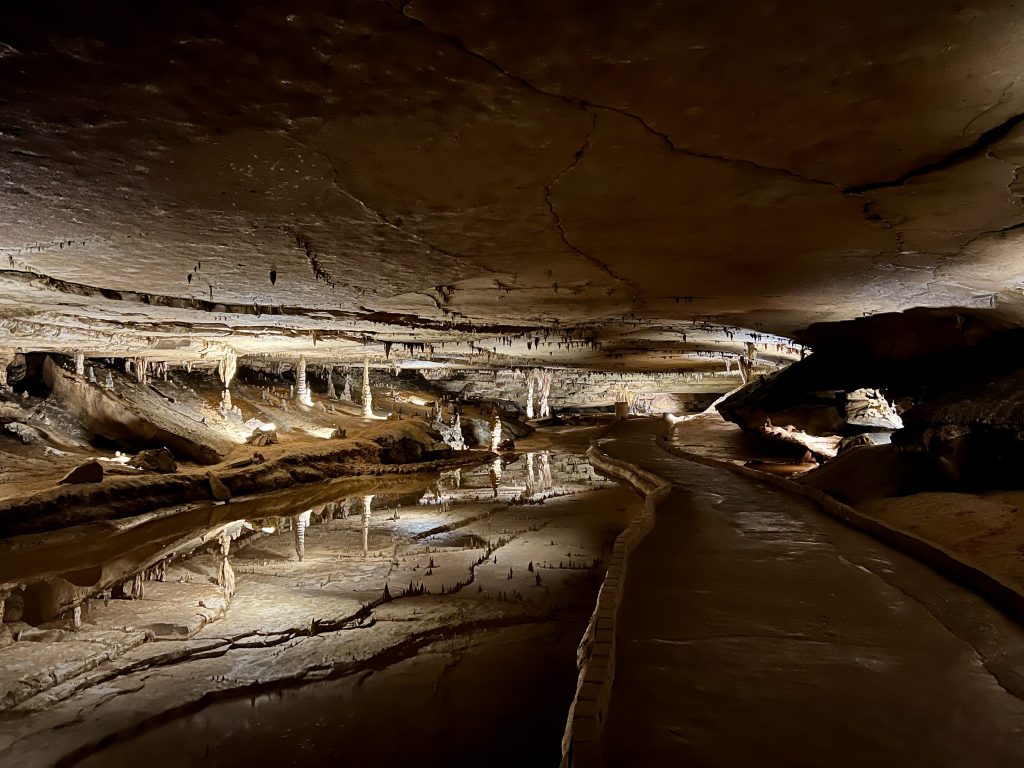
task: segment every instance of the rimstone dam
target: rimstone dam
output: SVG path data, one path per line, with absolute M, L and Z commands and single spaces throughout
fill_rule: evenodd
M 1020 768 L 1024 756 L 1024 8 L 1011 0 L 867 2 L 657 0 L 227 0 L 158 2 L 33 0 L 0 7 L 0 766 L 15 768 L 471 767 Z

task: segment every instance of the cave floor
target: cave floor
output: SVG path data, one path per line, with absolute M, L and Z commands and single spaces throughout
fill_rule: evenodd
M 619 621 L 615 679 L 605 737 L 608 765 L 1021 765 L 1024 758 L 1024 631 L 980 598 L 960 588 L 924 566 L 827 517 L 804 500 L 727 471 L 687 461 L 659 449 L 654 441 L 664 425 L 648 418 L 620 423 L 602 446 L 612 456 L 636 463 L 672 482 L 672 492 L 658 509 L 655 528 L 633 554 Z

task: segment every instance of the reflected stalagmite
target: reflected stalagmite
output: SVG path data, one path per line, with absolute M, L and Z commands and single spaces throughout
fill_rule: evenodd
M 498 497 L 499 487 L 503 472 L 502 461 L 500 457 L 494 459 L 490 466 L 489 477 L 493 495 L 494 497 Z
M 374 495 L 364 495 L 362 498 L 362 513 L 361 517 L 362 539 L 362 547 L 364 557 L 368 555 L 369 526 L 371 517 L 371 506 Z
M 531 498 L 536 492 L 536 483 L 534 474 L 535 470 L 534 463 L 534 452 L 527 452 L 526 457 L 526 476 L 525 481 L 526 485 L 524 494 L 527 498 Z

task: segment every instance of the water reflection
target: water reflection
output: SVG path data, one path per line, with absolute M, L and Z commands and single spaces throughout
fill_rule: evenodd
M 144 596 L 146 582 L 208 581 L 221 587 L 229 597 L 234 591 L 235 576 L 230 558 L 251 569 L 270 562 L 279 570 L 286 561 L 305 568 L 318 558 L 383 557 L 398 546 L 458 525 L 458 516 L 482 514 L 471 506 L 487 503 L 537 504 L 556 496 L 604 487 L 611 482 L 599 476 L 581 455 L 552 451 L 539 451 L 501 457 L 489 465 L 443 471 L 434 477 L 380 478 L 373 494 L 348 492 L 353 482 L 333 482 L 216 505 L 204 503 L 105 524 L 92 524 L 41 535 L 25 536 L 0 542 L 0 595 L 15 594 L 26 606 L 20 613 L 36 624 L 61 618 L 75 625 L 75 610 L 91 600 L 115 597 L 138 598 Z M 189 564 L 203 561 L 203 568 Z

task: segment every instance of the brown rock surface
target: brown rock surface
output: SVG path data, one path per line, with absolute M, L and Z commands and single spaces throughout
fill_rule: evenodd
M 61 485 L 69 484 L 99 483 L 102 482 L 104 473 L 102 465 L 96 461 L 89 461 L 73 469 L 57 482 Z
M 738 354 L 745 332 L 788 334 L 807 324 L 920 305 L 1019 308 L 1020 166 L 1024 159 L 1021 92 L 1014 88 L 1024 21 L 1013 3 L 989 0 L 969 9 L 946 0 L 850 6 L 812 2 L 758 5 L 729 0 L 710 8 L 649 2 L 549 8 L 547 3 L 355 3 L 338 6 L 307 0 L 281 10 L 247 3 L 222 16 L 197 1 L 145 7 L 119 0 L 86 9 L 44 0 L 7 11 L 0 68 L 3 102 L 0 246 L 0 342 L 4 347 L 199 360 L 223 343 L 245 353 L 308 354 L 311 361 L 416 356 L 400 344 L 434 345 L 434 354 L 456 362 L 491 352 L 534 363 L 705 369 L 704 352 Z

